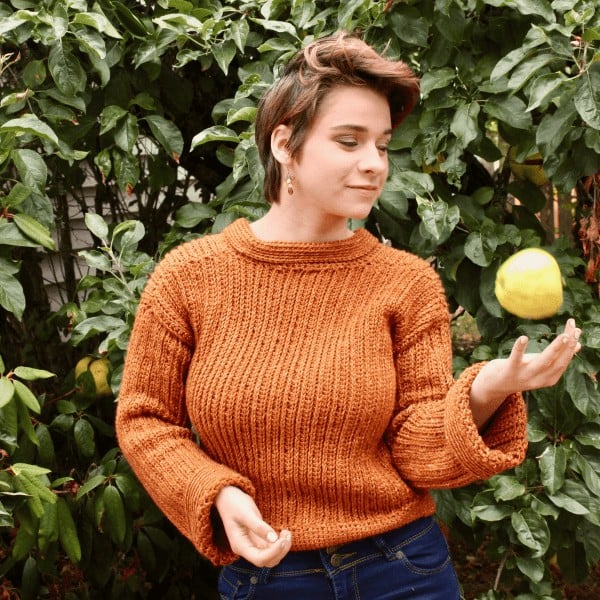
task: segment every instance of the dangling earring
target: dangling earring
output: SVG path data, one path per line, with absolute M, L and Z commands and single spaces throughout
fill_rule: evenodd
M 293 182 L 295 178 L 295 177 L 288 173 L 286 179 L 287 191 L 289 195 L 294 195 Z

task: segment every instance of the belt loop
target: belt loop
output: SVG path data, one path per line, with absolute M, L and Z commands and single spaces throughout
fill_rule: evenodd
M 262 567 L 259 572 L 258 575 L 258 583 L 262 584 L 266 584 L 268 581 L 271 569 L 272 568 L 266 567 Z
M 396 553 L 391 550 L 386 541 L 384 536 L 380 535 L 376 535 L 378 536 L 373 536 L 372 540 L 376 546 L 382 553 L 388 561 L 396 560 Z

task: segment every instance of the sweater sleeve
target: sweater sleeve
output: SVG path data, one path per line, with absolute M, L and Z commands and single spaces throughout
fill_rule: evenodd
M 220 532 L 212 530 L 215 519 L 214 500 L 220 489 L 227 485 L 234 485 L 253 495 L 254 489 L 250 481 L 228 468 L 212 460 L 196 441 L 190 426 L 186 408 L 185 391 L 187 369 L 194 351 L 194 338 L 182 297 L 178 290 L 178 277 L 175 270 L 162 263 L 152 276 L 142 295 L 128 348 L 116 416 L 116 428 L 120 448 L 140 481 L 161 511 L 195 546 L 197 550 L 215 564 L 226 564 L 236 558 L 230 549 L 219 545 L 216 538 Z M 165 264 L 174 262 L 165 258 Z
M 414 277 L 404 296 L 394 335 L 395 360 L 397 376 L 397 412 L 391 424 L 389 438 L 396 467 L 405 480 L 415 487 L 432 489 L 460 487 L 477 480 L 486 479 L 518 464 L 524 459 L 527 447 L 525 406 L 521 394 L 513 394 L 506 399 L 481 433 L 475 425 L 470 407 L 470 391 L 472 382 L 485 363 L 478 363 L 467 368 L 455 382 L 452 376 L 452 349 L 447 304 L 441 283 L 434 270 L 427 266 L 423 272 Z

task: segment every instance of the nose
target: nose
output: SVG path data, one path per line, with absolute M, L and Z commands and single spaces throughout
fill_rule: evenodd
M 386 173 L 388 169 L 388 157 L 387 152 L 383 151 L 376 145 L 365 145 L 359 161 L 359 169 L 366 173 L 379 174 Z

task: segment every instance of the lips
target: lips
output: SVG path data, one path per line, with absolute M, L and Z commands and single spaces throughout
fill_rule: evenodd
M 370 185 L 350 185 L 349 188 L 354 189 L 368 191 L 376 191 L 379 189 L 378 186 Z

